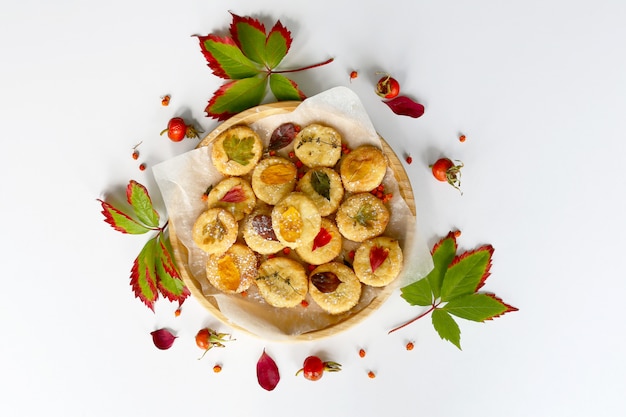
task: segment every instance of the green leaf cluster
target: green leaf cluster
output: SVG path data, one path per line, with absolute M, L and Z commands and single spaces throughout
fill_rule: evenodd
M 268 87 L 278 101 L 295 100 L 302 100 L 306 97 L 294 81 L 283 75 L 284 73 L 299 71 L 323 65 L 333 60 L 303 68 L 280 71 L 276 70 L 290 49 L 292 39 L 290 31 L 278 20 L 268 32 L 263 24 L 257 19 L 239 16 L 232 13 L 232 22 L 229 29 L 229 36 L 220 36 L 213 34 L 197 36 L 201 50 L 213 74 L 228 81 L 219 88 L 214 94 L 205 110 L 208 116 L 220 120 L 224 120 L 242 111 L 260 104 L 265 96 Z
M 190 293 L 182 280 L 172 255 L 172 250 L 169 239 L 165 236 L 167 223 L 163 227 L 159 226 L 160 216 L 154 208 L 147 189 L 136 181 L 131 180 L 126 189 L 126 196 L 131 208 L 132 215 L 102 200 L 98 200 L 101 204 L 105 221 L 117 231 L 127 234 L 144 234 L 151 231 L 157 232 L 155 236 L 148 240 L 133 263 L 130 279 L 130 284 L 136 296 L 150 309 L 154 311 L 154 304 L 160 294 L 171 301 L 183 302 Z
M 441 338 L 449 341 L 461 350 L 460 339 L 461 331 L 453 316 L 464 319 L 479 322 L 489 320 L 518 309 L 505 303 L 493 294 L 489 293 L 478 292 L 489 276 L 494 248 L 490 245 L 485 245 L 473 250 L 457 255 L 457 244 L 455 234 L 451 231 L 447 236 L 441 239 L 433 248 L 432 253 L 434 268 L 427 276 L 401 289 L 401 295 L 410 305 L 430 307 L 427 312 L 391 331 L 399 329 L 431 312 L 432 323 Z

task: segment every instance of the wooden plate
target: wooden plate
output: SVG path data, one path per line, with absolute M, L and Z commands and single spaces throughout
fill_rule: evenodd
M 203 295 L 202 286 L 193 276 L 186 261 L 188 254 L 187 248 L 183 245 L 177 237 L 173 224 L 170 224 L 169 233 L 175 259 L 183 279 L 193 296 L 220 321 L 234 328 L 249 333 L 248 330 L 232 322 L 220 310 L 214 297 Z M 301 102 L 293 102 L 280 102 L 258 106 L 245 111 L 225 121 L 203 138 L 198 147 L 208 146 L 221 132 L 237 124 L 251 124 L 263 118 L 277 114 L 292 112 Z M 382 305 L 393 291 L 388 287 L 382 290 L 365 308 L 344 320 L 325 328 L 298 335 L 289 336 L 287 340 L 292 341 L 307 341 L 319 339 L 333 335 L 349 328 L 363 320 Z M 382 148 L 389 160 L 389 164 L 393 171 L 401 193 L 407 204 L 411 213 L 415 216 L 415 205 L 413 191 L 407 174 L 401 161 L 384 139 L 381 137 Z

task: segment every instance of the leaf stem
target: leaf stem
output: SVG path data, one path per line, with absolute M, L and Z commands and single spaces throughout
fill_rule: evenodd
M 439 303 L 435 304 L 432 304 L 430 308 L 416 317 L 405 323 L 389 331 L 388 334 L 390 334 L 405 327 L 414 322 L 425 316 L 435 310 L 439 305 Z
M 329 59 L 323 62 L 315 64 L 300 68 L 294 69 L 281 70 L 273 71 L 275 70 L 270 70 L 271 73 L 286 73 L 297 72 L 306 70 L 322 66 L 330 63 L 334 61 L 334 57 Z

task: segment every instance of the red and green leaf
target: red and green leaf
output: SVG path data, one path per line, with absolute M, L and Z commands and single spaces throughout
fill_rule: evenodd
M 152 202 L 146 187 L 132 179 L 128 185 L 126 190 L 127 200 L 130 205 L 131 205 L 138 220 L 147 226 L 154 228 L 159 226 L 159 214 L 153 207 Z
M 267 60 L 266 64 L 269 68 L 273 68 L 277 67 L 288 52 L 292 42 L 291 32 L 278 20 L 268 34 L 265 47 Z
M 282 74 L 272 73 L 269 78 L 270 89 L 278 101 L 300 101 L 306 98 L 305 94 L 300 90 L 295 82 L 284 76 Z
M 123 233 L 132 234 L 143 234 L 149 232 L 151 229 L 138 222 L 127 214 L 108 203 L 102 200 L 98 199 L 102 206 L 102 213 L 105 217 L 105 221 L 116 230 Z
M 211 68 L 213 74 L 223 79 L 238 80 L 256 76 L 260 71 L 253 61 L 246 57 L 232 38 L 228 37 L 222 37 L 212 34 L 205 36 L 198 36 L 201 50 L 208 63 L 209 68 Z
M 140 299 L 147 307 L 154 311 L 154 302 L 158 299 L 157 278 L 155 268 L 155 254 L 157 242 L 156 237 L 149 240 L 142 249 L 140 253 L 135 260 L 131 270 L 130 283 L 136 297 Z
M 486 245 L 474 250 L 466 252 L 459 256 L 455 257 L 448 269 L 442 282 L 441 295 L 442 301 L 449 301 L 459 296 L 474 293 L 481 287 L 486 279 L 490 275 L 491 260 L 494 248 L 490 245 Z
M 389 254 L 389 250 L 383 247 L 375 245 L 370 250 L 369 257 L 370 263 L 370 267 L 373 274 L 379 266 L 386 260 Z
M 234 41 L 246 57 L 259 64 L 266 64 L 266 52 L 265 48 L 266 38 L 266 31 L 264 26 L 259 20 L 249 17 L 241 17 L 231 12 L 233 20 L 230 26 L 230 33 Z
M 264 97 L 267 82 L 265 77 L 252 77 L 228 82 L 221 86 L 214 94 L 205 110 L 208 116 L 221 120 L 225 120 L 249 108 L 259 105 Z
M 171 247 L 168 240 L 160 236 L 157 249 L 157 255 L 155 260 L 156 268 L 156 274 L 158 279 L 157 284 L 159 290 L 164 297 L 171 301 L 178 301 L 180 305 L 190 294 L 188 289 L 182 280 L 175 263 L 171 255 Z
M 432 317 L 431 317 L 433 326 L 441 338 L 449 341 L 454 344 L 457 348 L 461 349 L 460 340 L 461 331 L 457 323 L 448 312 L 441 309 L 435 309 L 432 313 Z
M 509 312 L 517 311 L 518 309 L 503 302 L 501 299 L 490 293 L 474 293 L 457 297 L 449 301 L 442 309 L 458 317 L 469 320 L 479 322 L 483 322 L 486 320 L 491 320 Z

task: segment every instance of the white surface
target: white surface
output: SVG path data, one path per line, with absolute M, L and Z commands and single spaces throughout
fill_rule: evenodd
M 0 96 L 3 245 L 0 368 L 0 414 L 8 416 L 58 415 L 66 416 L 321 415 L 382 415 L 389 412 L 425 416 L 615 416 L 625 414 L 626 367 L 622 316 L 626 283 L 622 264 L 626 204 L 622 158 L 626 152 L 623 117 L 626 106 L 626 4 L 621 1 L 394 1 L 362 3 L 322 0 L 311 2 L 253 1 L 127 1 L 91 2 L 30 0 L 3 5 L 0 15 Z M 346 333 L 319 342 L 294 344 L 266 343 L 235 331 L 236 341 L 224 349 L 209 352 L 201 362 L 193 340 L 195 332 L 206 324 L 228 331 L 191 299 L 178 319 L 173 316 L 174 305 L 160 301 L 154 314 L 133 297 L 128 282 L 129 269 L 145 238 L 119 234 L 103 223 L 96 197 L 118 198 L 131 177 L 156 190 L 149 170 L 141 173 L 130 156 L 132 147 L 142 140 L 140 160 L 152 165 L 194 147 L 192 139 L 176 144 L 158 135 L 170 117 L 182 114 L 210 131 L 217 123 L 204 117 L 203 108 L 221 81 L 211 74 L 192 35 L 225 30 L 230 22 L 228 11 L 262 18 L 269 26 L 279 17 L 295 37 L 284 67 L 304 65 L 335 57 L 333 64 L 293 76 L 308 95 L 342 84 L 357 91 L 379 132 L 400 153 L 409 152 L 415 161 L 407 168 L 415 191 L 419 222 L 431 244 L 450 229 L 460 228 L 462 250 L 490 242 L 495 248 L 493 271 L 485 287 L 521 310 L 485 324 L 461 322 L 463 352 L 438 337 L 427 318 L 389 336 L 387 330 L 419 313 L 396 294 L 372 317 Z M 418 120 L 396 116 L 372 93 L 375 71 L 388 71 L 401 81 L 403 91 L 426 104 L 426 114 Z M 426 166 L 442 154 L 464 162 L 463 195 L 431 178 Z M 314 383 L 293 376 L 306 356 L 316 353 L 343 364 L 343 371 Z M 257 385 L 254 366 L 264 347 L 277 362 L 283 377 L 275 392 L 266 392 Z M 148 333 L 165 325 L 180 335 L 171 350 L 157 351 Z M 160 95 L 172 94 L 170 107 L 160 107 Z M 355 68 L 361 75 L 350 84 L 347 74 Z M 416 340 L 413 352 L 403 350 L 406 340 Z M 219 375 L 210 371 L 216 361 L 225 367 Z M 365 359 L 356 355 L 360 346 L 368 350 Z M 377 372 L 377 379 L 366 378 L 369 368 Z M 455 140 L 460 132 L 468 137 L 464 144 Z

